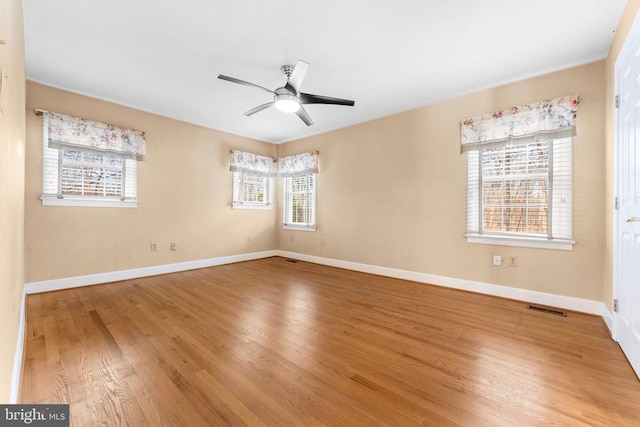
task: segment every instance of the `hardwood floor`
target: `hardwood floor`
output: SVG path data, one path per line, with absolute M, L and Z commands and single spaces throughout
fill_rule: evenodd
M 73 426 L 103 425 L 340 425 L 524 426 L 529 425 L 640 425 L 640 383 L 617 345 L 609 337 L 600 317 L 570 312 L 566 318 L 527 310 L 525 303 L 277 258 L 268 259 L 29 296 L 27 302 L 27 342 L 20 401 L 24 403 L 69 403 Z

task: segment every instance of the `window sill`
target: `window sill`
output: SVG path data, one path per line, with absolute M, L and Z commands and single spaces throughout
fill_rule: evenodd
M 42 195 L 41 198 L 43 206 L 55 206 L 78 207 L 116 208 L 137 208 L 138 202 L 137 200 L 127 200 L 123 201 L 118 199 L 83 198 L 77 197 L 70 197 L 68 196 L 61 199 L 54 195 Z
M 282 229 L 288 230 L 292 230 L 310 232 L 315 232 L 316 230 L 316 226 L 297 225 L 289 224 L 284 224 Z
M 273 208 L 273 204 L 248 204 L 238 203 L 234 202 L 233 204 L 232 202 L 232 209 L 251 210 L 272 210 Z
M 474 244 L 483 244 L 494 245 L 511 246 L 543 249 L 564 250 L 568 251 L 572 250 L 575 243 L 573 240 L 550 240 L 542 238 L 509 236 L 470 234 L 466 234 L 467 242 Z

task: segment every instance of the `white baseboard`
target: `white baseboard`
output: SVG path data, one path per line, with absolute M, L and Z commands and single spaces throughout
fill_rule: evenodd
M 335 267 L 367 273 L 407 280 L 428 284 L 469 291 L 538 304 L 602 316 L 611 331 L 611 315 L 605 316 L 608 311 L 603 302 L 574 297 L 546 293 L 524 289 L 474 281 L 430 274 L 352 262 L 284 251 L 276 251 L 279 256 Z
M 267 251 L 236 255 L 200 260 L 154 266 L 81 276 L 25 283 L 25 293 L 29 294 L 45 292 L 106 283 L 131 279 L 203 268 L 276 256 L 278 251 Z
M 613 327 L 613 316 L 604 303 L 603 302 L 601 309 L 601 313 L 599 313 L 601 316 L 605 324 L 609 331 L 610 336 L 615 340 L 617 340 L 617 339 L 614 334 Z
M 26 294 L 23 290 L 20 313 L 16 345 L 16 350 L 14 358 L 11 387 L 9 400 L 8 404 L 16 404 L 18 400 L 18 396 L 20 384 L 20 380 L 22 368 L 23 356 L 25 339 L 26 309 Z
M 215 266 L 276 256 L 280 256 L 329 266 L 407 280 L 496 296 L 550 306 L 602 316 L 608 328 L 612 330 L 612 316 L 603 302 L 574 297 L 545 293 L 536 291 L 425 273 L 410 271 L 321 257 L 310 255 L 278 250 L 267 251 L 236 255 L 126 270 L 26 283 L 24 288 L 26 294 L 30 294 L 112 282 Z M 24 319 L 20 318 L 22 327 Z M 25 302 L 23 299 L 23 311 Z

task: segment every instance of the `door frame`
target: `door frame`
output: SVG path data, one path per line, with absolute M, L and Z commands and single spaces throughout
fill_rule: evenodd
M 613 129 L 614 135 L 613 157 L 614 161 L 613 178 L 613 196 L 614 196 L 612 209 L 613 213 L 612 258 L 612 298 L 610 302 L 612 309 L 611 335 L 613 340 L 617 342 L 618 340 L 620 318 L 617 312 L 613 310 L 614 302 L 618 298 L 620 282 L 620 269 L 618 264 L 620 239 L 619 236 L 620 229 L 619 225 L 620 217 L 620 212 L 617 208 L 617 201 L 620 194 L 620 175 L 621 171 L 620 162 L 620 131 L 619 133 L 620 120 L 619 109 L 615 106 L 614 111 Z M 620 51 L 614 65 L 614 102 L 619 93 L 619 71 L 621 59 L 631 52 L 630 44 L 636 36 L 640 35 L 640 9 L 636 14 L 634 21 L 627 35 Z

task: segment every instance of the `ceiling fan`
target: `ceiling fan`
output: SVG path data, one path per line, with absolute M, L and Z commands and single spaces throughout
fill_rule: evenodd
M 220 74 L 218 78 L 227 81 L 247 86 L 255 87 L 268 92 L 274 95 L 273 101 L 258 106 L 242 113 L 248 117 L 267 108 L 273 105 L 277 110 L 287 113 L 296 113 L 307 126 L 311 126 L 313 122 L 303 106 L 307 104 L 326 104 L 354 106 L 355 102 L 351 100 L 312 94 L 304 93 L 299 90 L 309 67 L 308 63 L 299 59 L 295 66 L 287 65 L 283 65 L 280 69 L 287 77 L 287 81 L 285 85 L 276 89 L 274 91 L 253 83 Z

